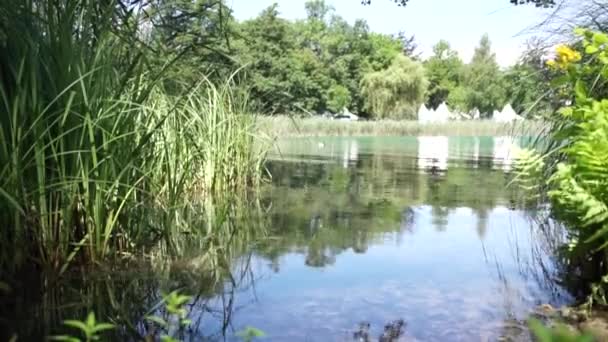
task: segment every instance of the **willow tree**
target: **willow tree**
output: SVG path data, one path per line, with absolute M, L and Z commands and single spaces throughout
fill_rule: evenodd
M 387 69 L 366 74 L 361 82 L 361 91 L 365 101 L 365 109 L 375 118 L 414 119 L 416 116 L 417 109 L 424 101 L 425 92 L 428 86 L 428 82 L 422 64 L 402 55 L 398 55 L 394 59 L 391 64 Z

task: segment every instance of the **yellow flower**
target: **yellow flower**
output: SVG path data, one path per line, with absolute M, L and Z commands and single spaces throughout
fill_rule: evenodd
M 580 61 L 582 56 L 581 55 L 578 51 L 576 51 L 565 45 L 560 45 L 556 48 L 557 54 L 557 58 L 561 61 L 567 63 Z
M 565 45 L 560 45 L 556 47 L 556 56 L 555 60 L 551 60 L 547 61 L 547 65 L 552 68 L 564 70 L 568 68 L 569 64 L 574 63 L 580 61 L 582 57 L 581 53 Z

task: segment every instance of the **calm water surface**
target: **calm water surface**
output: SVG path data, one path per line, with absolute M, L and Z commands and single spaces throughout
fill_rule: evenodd
M 383 335 L 385 325 L 402 320 L 400 341 L 496 341 L 506 337 L 517 342 L 529 340 L 524 321 L 538 304 L 547 303 L 558 306 L 572 300 L 558 284 L 558 273 L 552 254 L 562 235 L 557 228 L 542 219 L 544 211 L 537 208 L 522 209 L 522 194 L 507 186 L 515 149 L 526 142 L 520 139 L 481 137 L 398 137 L 366 138 L 302 138 L 280 141 L 267 166 L 273 179 L 264 188 L 261 206 L 266 211 L 269 238 L 250 245 L 233 263 L 233 276 L 220 287 L 202 294 L 191 305 L 191 315 L 195 323 L 186 337 L 195 340 L 238 340 L 234 333 L 249 325 L 266 332 L 266 341 L 352 341 L 368 334 L 371 342 Z

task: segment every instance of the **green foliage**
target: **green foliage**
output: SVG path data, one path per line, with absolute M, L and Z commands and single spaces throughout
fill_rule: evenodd
M 432 48 L 434 53 L 424 64 L 429 84 L 426 103 L 427 107 L 436 109 L 439 105 L 447 100 L 451 92 L 455 90 L 461 81 L 463 69 L 463 63 L 456 51 L 452 50 L 448 42 L 441 40 Z M 457 96 L 453 95 L 452 100 L 456 103 L 462 103 L 465 99 L 460 99 L 461 95 Z
M 516 5 L 530 4 L 534 4 L 537 7 L 542 7 L 546 8 L 551 7 L 555 5 L 555 0 L 509 0 L 511 4 Z M 400 6 L 406 6 L 409 1 L 410 0 L 393 0 L 393 3 L 394 2 Z M 365 5 L 369 5 L 373 2 L 370 0 L 361 0 L 361 3 Z
M 256 100 L 255 106 L 265 113 L 282 112 L 288 112 L 292 109 L 291 104 L 292 98 L 289 94 L 291 87 L 288 80 L 294 67 L 290 60 L 291 54 L 295 47 L 294 43 L 295 37 L 293 29 L 286 20 L 279 18 L 279 13 L 276 4 L 264 10 L 256 19 L 244 22 L 238 26 L 239 33 L 242 38 L 234 43 L 237 57 L 246 68 L 248 83 L 251 90 L 252 98 Z
M 448 97 L 448 101 L 451 106 L 463 112 L 470 112 L 477 108 L 483 117 L 491 117 L 493 110 L 504 107 L 506 98 L 502 76 L 496 60 L 495 54 L 491 50 L 491 43 L 487 34 L 481 37 L 479 45 L 475 50 L 471 63 L 465 66 L 463 70 L 463 80 L 459 87 L 453 90 Z
M 388 36 L 372 32 L 369 35 L 370 52 L 366 57 L 366 69 L 372 71 L 379 71 L 387 69 L 391 64 L 392 62 L 400 52 L 399 43 L 390 37 Z
M 415 118 L 417 113 L 417 109 L 424 100 L 424 95 L 428 84 L 422 65 L 404 56 L 399 56 L 393 60 L 391 65 L 388 69 L 381 71 L 369 73 L 363 79 L 361 83 L 362 94 L 364 95 L 367 109 L 372 114 L 374 118 Z
M 558 92 L 570 94 L 574 104 L 563 108 L 550 117 L 551 126 L 549 150 L 542 156 L 542 172 L 537 173 L 542 188 L 546 187 L 554 209 L 555 216 L 566 222 L 571 229 L 571 240 L 567 250 L 571 259 L 570 266 L 579 267 L 579 260 L 583 260 L 585 272 L 577 271 L 580 276 L 596 282 L 591 289 L 591 300 L 606 304 L 606 284 L 604 276 L 608 273 L 606 266 L 606 254 L 608 242 L 608 101 L 594 89 L 608 79 L 607 67 L 608 63 L 608 34 L 579 30 L 575 31 L 582 37 L 581 51 L 562 45 L 557 47 L 556 59 L 547 63 L 563 75 L 555 84 Z M 529 164 L 530 160 L 538 160 L 538 156 L 522 161 Z
M 530 328 L 535 337 L 538 342 L 592 342 L 596 340 L 591 335 L 587 334 L 581 334 L 572 331 L 567 327 L 563 325 L 559 325 L 553 328 L 549 328 L 545 326 L 537 320 L 533 319 L 529 321 Z
M 257 328 L 249 326 L 247 326 L 247 327 L 240 331 L 235 335 L 239 336 L 244 342 L 251 342 L 255 340 L 257 338 L 265 337 L 266 335 L 263 331 Z
M 237 25 L 239 34 L 233 42 L 235 53 L 235 59 L 244 64 L 247 76 L 244 80 L 244 85 L 250 88 L 256 106 L 261 112 L 269 114 L 277 113 L 282 114 L 304 112 L 320 113 L 327 110 L 338 111 L 344 106 L 355 112 L 361 113 L 365 104 L 359 85 L 364 75 L 370 71 L 377 71 L 387 69 L 395 57 L 401 53 L 403 46 L 399 39 L 386 35 L 370 33 L 366 21 L 358 20 L 352 25 L 341 17 L 335 14 L 333 9 L 321 0 L 307 2 L 305 6 L 308 14 L 306 19 L 293 22 L 281 18 L 277 5 L 273 5 L 265 10 L 257 17 Z
M 506 89 L 507 102 L 511 103 L 516 112 L 525 117 L 545 117 L 551 114 L 555 110 L 560 107 L 559 99 L 552 88 L 551 83 L 558 75 L 546 65 L 547 52 L 543 41 L 538 39 L 532 39 L 527 42 L 528 47 L 519 60 L 517 64 L 505 71 L 504 78 Z
M 509 69 L 505 75 L 505 83 L 507 86 L 506 93 L 506 97 L 509 103 L 512 103 L 515 111 L 523 114 L 523 116 L 535 115 L 540 117 L 548 115 L 552 110 L 551 103 L 547 100 L 550 90 L 548 88 L 549 82 L 543 79 L 541 72 L 530 65 L 520 63 Z
M 339 85 L 333 85 L 328 91 L 327 97 L 328 99 L 327 105 L 328 109 L 334 112 L 340 112 L 344 107 L 348 107 L 351 101 L 350 91 L 346 87 Z
M 102 332 L 116 328 L 113 324 L 98 322 L 97 321 L 93 312 L 90 312 L 87 317 L 85 321 L 73 320 L 68 320 L 64 321 L 64 325 L 79 330 L 82 335 L 84 335 L 84 339 L 68 335 L 53 336 L 49 339 L 57 341 L 76 342 L 85 341 L 87 342 L 100 340 Z
M 177 333 L 191 324 L 191 320 L 186 317 L 188 313 L 185 306 L 193 297 L 180 294 L 179 291 L 173 291 L 167 294 L 163 294 L 163 299 L 161 303 L 166 313 L 166 317 L 165 318 L 155 315 L 150 315 L 146 316 L 146 320 L 157 325 L 161 329 L 165 332 L 159 339 L 163 342 L 178 342 L 179 340 L 174 337 Z
M 133 29 L 142 29 L 138 37 L 152 53 L 145 53 L 146 60 L 157 69 L 166 68 L 163 82 L 165 90 L 173 94 L 178 94 L 201 80 L 200 75 L 206 75 L 214 81 L 227 78 L 237 66 L 229 56 L 231 49 L 229 39 L 234 33 L 234 20 L 231 15 L 231 11 L 223 1 L 207 0 L 153 0 L 145 4 L 146 25 L 133 24 Z
M 0 85 L 0 209 L 4 213 L 0 222 L 4 228 L 0 233 L 0 265 L 7 270 L 33 260 L 62 273 L 72 261 L 95 262 L 124 251 L 134 252 L 147 243 L 157 242 L 171 247 L 176 232 L 188 225 L 183 212 L 194 201 L 246 189 L 259 179 L 263 154 L 254 144 L 254 116 L 246 115 L 246 102 L 230 80 L 217 86 L 205 80 L 183 96 L 169 96 L 156 80 L 163 80 L 165 70 L 149 65 L 143 56 L 145 51 L 137 42 L 136 31 L 127 24 L 141 20 L 137 12 L 99 3 L 94 7 L 87 1 L 50 1 L 46 2 L 9 0 L 0 4 L 0 27 L 3 37 L 0 58 L 3 76 Z M 123 30 L 114 30 L 114 23 L 119 23 Z

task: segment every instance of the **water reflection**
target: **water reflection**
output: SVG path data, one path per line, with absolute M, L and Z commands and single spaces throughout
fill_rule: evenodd
M 501 166 L 503 170 L 508 171 L 511 169 L 513 162 L 516 157 L 517 151 L 519 147 L 515 138 L 513 137 L 495 137 L 494 140 L 494 148 L 493 157 L 495 162 Z
M 86 308 L 102 306 L 107 309 L 106 318 L 118 313 L 128 321 L 139 323 L 121 330 L 118 339 L 125 340 L 124 336 L 146 337 L 151 331 L 141 319 L 159 297 L 160 290 L 178 288 L 196 296 L 189 306 L 193 325 L 181 337 L 194 341 L 239 340 L 235 333 L 249 325 L 266 331 L 268 341 L 376 341 L 386 337 L 395 340 L 434 341 L 494 341 L 504 337 L 514 340 L 527 340 L 529 335 L 523 322 L 533 308 L 542 303 L 558 305 L 572 300 L 559 284 L 554 252 L 563 241 L 563 232 L 548 219 L 544 208 L 526 208 L 520 205 L 521 194 L 506 186 L 513 157 L 509 151 L 522 143 L 516 139 L 477 137 L 454 138 L 440 137 L 408 138 L 336 138 L 291 140 L 280 145 L 281 154 L 274 155 L 267 166 L 274 178 L 262 190 L 262 200 L 254 209 L 264 213 L 261 223 L 271 238 L 260 239 L 246 230 L 256 222 L 249 218 L 235 229 L 239 234 L 230 240 L 226 258 L 227 270 L 219 279 L 211 280 L 204 268 L 193 267 L 197 252 L 159 272 L 149 272 L 143 280 L 132 272 L 121 281 L 114 275 L 110 278 L 113 285 L 104 287 L 100 281 L 67 285 L 55 299 L 58 305 L 76 301 L 65 293 L 80 293 L 90 299 Z M 43 326 L 56 326 L 61 319 L 84 316 L 78 312 L 58 311 L 57 319 Z M 41 322 L 30 321 L 28 329 Z M 50 312 L 44 308 L 30 312 Z
M 352 164 L 356 164 L 356 162 L 358 158 L 358 145 L 357 140 L 353 139 L 345 139 L 343 142 L 343 167 L 346 168 L 350 165 Z
M 449 142 L 448 137 L 438 136 L 421 136 L 417 137 L 418 147 L 418 167 L 422 170 L 428 170 L 432 172 L 442 171 L 447 169 L 447 164 L 449 152 Z
M 403 336 L 418 340 L 443 341 L 495 340 L 505 335 L 517 341 L 530 338 L 524 323 L 527 314 L 539 303 L 561 304 L 571 299 L 557 283 L 558 274 L 553 254 L 563 233 L 556 229 L 547 232 L 537 220 L 542 211 L 531 211 L 519 205 L 520 194 L 506 186 L 517 148 L 522 145 L 519 139 L 478 137 L 465 138 L 419 137 L 415 138 L 349 138 L 350 143 L 357 140 L 358 156 L 345 162 L 335 153 L 308 154 L 305 144 L 296 143 L 283 158 L 269 164 L 274 180 L 267 194 L 273 204 L 271 229 L 280 241 L 261 245 L 257 252 L 263 258 L 276 258 L 272 263 L 282 263 L 281 272 L 258 288 L 267 286 L 275 291 L 258 304 L 270 311 L 297 313 L 290 330 L 283 330 L 275 339 L 343 339 L 352 328 L 361 336 L 381 336 L 384 325 L 399 318 L 407 322 Z M 278 315 L 257 323 L 272 329 L 283 319 Z M 338 143 L 329 137 L 323 140 L 326 148 Z M 281 304 L 272 305 L 278 299 Z

